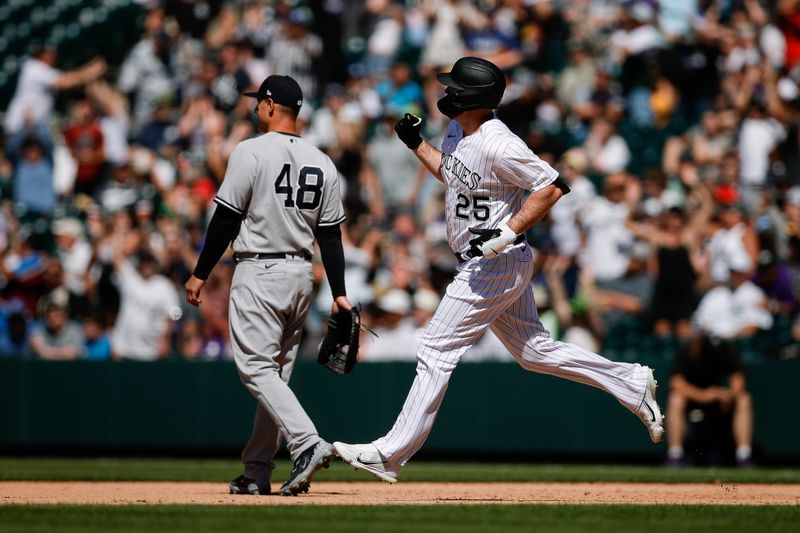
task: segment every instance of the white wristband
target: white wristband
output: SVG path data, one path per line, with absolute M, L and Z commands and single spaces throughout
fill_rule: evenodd
M 511 244 L 518 236 L 508 225 L 504 223 L 499 228 L 501 231 L 500 239 L 501 237 L 507 244 Z
M 481 250 L 485 258 L 490 259 L 496 256 L 512 244 L 517 237 L 517 234 L 510 229 L 507 224 L 503 224 L 498 228 L 501 232 L 500 235 L 486 242 L 482 245 Z

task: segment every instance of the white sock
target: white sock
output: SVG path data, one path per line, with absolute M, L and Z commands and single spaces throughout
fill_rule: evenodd
M 667 456 L 671 459 L 682 459 L 684 455 L 684 451 L 683 447 L 679 446 L 670 446 L 667 452 Z
M 736 452 L 736 456 L 737 460 L 746 460 L 750 459 L 752 451 L 751 450 L 751 446 L 747 445 L 742 445 L 737 447 Z

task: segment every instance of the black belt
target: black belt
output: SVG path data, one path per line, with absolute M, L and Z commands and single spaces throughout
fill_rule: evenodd
M 312 259 L 311 255 L 304 252 L 294 252 L 262 253 L 252 253 L 248 252 L 238 253 L 239 252 L 233 254 L 233 258 L 236 263 L 242 260 L 249 259 L 262 260 L 279 259 L 300 258 L 307 261 L 311 261 Z
M 460 263 L 466 262 L 473 257 L 468 255 L 454 252 L 454 255 Z M 521 234 L 513 241 L 512 245 L 516 245 L 526 241 L 525 234 Z

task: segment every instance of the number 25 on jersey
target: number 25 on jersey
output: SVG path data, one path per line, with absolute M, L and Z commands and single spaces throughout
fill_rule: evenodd
M 455 213 L 458 218 L 470 220 L 469 212 L 471 211 L 474 219 L 480 221 L 484 221 L 488 220 L 490 215 L 489 206 L 490 198 L 487 196 L 473 196 L 472 198 L 460 193 L 457 196 L 457 203 Z
M 320 206 L 324 181 L 324 173 L 319 167 L 311 166 L 302 166 L 293 185 L 291 165 L 287 162 L 283 167 L 275 182 L 275 193 L 284 196 L 284 207 L 289 208 L 297 208 L 303 210 L 313 210 Z

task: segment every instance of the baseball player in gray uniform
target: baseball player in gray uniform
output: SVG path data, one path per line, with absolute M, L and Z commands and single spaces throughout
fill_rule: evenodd
M 244 94 L 257 98 L 255 110 L 262 135 L 240 142 L 231 155 L 223 182 L 215 198 L 216 206 L 196 268 L 185 286 L 187 301 L 194 305 L 200 304 L 200 293 L 211 270 L 232 241 L 236 265 L 231 286 L 229 316 L 232 348 L 240 379 L 258 401 L 252 435 L 242 454 L 244 473 L 229 484 L 230 492 L 237 494 L 269 494 L 274 455 L 283 436 L 294 464 L 289 478 L 279 490 L 282 495 L 294 495 L 308 489 L 312 475 L 334 457 L 331 445 L 320 438 L 314 425 L 288 385 L 305 321 L 312 299 L 312 254 L 316 237 L 334 298 L 333 311 L 352 308 L 345 294 L 343 254 L 339 224 L 345 219 L 340 196 L 337 171 L 329 158 L 297 134 L 296 119 L 302 103 L 302 92 L 296 81 L 290 77 L 273 75 L 264 81 L 257 92 Z
M 401 412 L 389 433 L 369 444 L 334 443 L 335 451 L 346 463 L 394 483 L 403 465 L 420 449 L 429 434 L 447 388 L 449 377 L 463 354 L 490 328 L 524 369 L 580 382 L 607 391 L 644 422 L 654 443 L 662 440 L 663 418 L 655 398 L 656 383 L 650 368 L 636 364 L 613 362 L 577 346 L 553 340 L 538 318 L 532 288 L 533 252 L 524 239 L 523 232 L 539 221 L 569 188 L 552 167 L 538 157 L 493 114 L 505 90 L 504 74 L 492 63 L 483 59 L 465 56 L 456 62 L 451 72 L 436 75 L 446 87 L 445 96 L 437 102 L 441 112 L 451 118 L 441 151 L 420 138 L 421 119 L 408 114 L 396 125 L 397 134 L 430 172 L 446 185 L 446 220 L 449 243 L 460 262 L 456 273 L 419 343 L 417 373 Z

